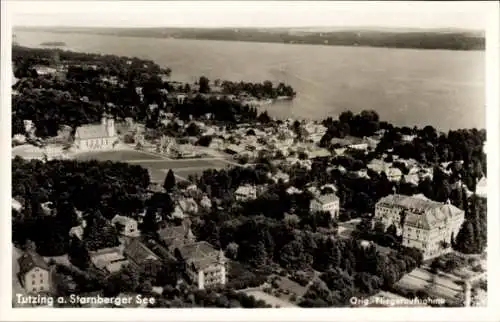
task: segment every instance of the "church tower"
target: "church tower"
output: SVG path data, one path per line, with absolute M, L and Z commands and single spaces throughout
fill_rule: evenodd
M 113 137 L 116 136 L 115 130 L 115 126 L 114 119 L 115 118 L 109 117 L 107 119 L 107 133 L 109 137 Z

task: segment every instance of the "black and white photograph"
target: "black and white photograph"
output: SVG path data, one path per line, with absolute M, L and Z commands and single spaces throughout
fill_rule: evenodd
M 375 308 L 435 309 L 458 308 L 492 309 L 494 288 L 487 270 L 498 257 L 498 217 L 498 190 L 498 80 L 490 83 L 498 74 L 498 33 L 491 43 L 487 31 L 498 26 L 498 2 L 416 1 L 412 2 L 188 1 L 6 1 L 2 6 L 2 56 L 2 176 L 3 258 L 8 264 L 2 272 L 2 288 L 10 289 L 1 295 L 12 314 L 18 311 L 37 319 L 60 308 L 78 309 L 65 317 L 68 322 L 96 308 L 133 309 L 119 316 L 141 318 L 141 314 L 169 309 L 220 309 L 227 314 L 245 309 L 272 309 L 263 312 L 296 312 L 306 319 L 320 308 L 340 309 L 347 314 Z M 248 313 L 262 310 L 244 310 L 240 317 L 256 317 Z M 393 310 L 381 312 L 387 320 Z

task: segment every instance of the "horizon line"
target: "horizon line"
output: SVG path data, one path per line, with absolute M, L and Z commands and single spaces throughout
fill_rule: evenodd
M 343 30 L 375 29 L 384 30 L 407 30 L 438 31 L 442 30 L 459 31 L 481 32 L 485 32 L 485 29 L 477 28 L 453 27 L 425 27 L 387 26 L 361 25 L 357 26 L 316 26 L 312 25 L 306 26 L 282 26 L 284 27 L 276 26 L 108 26 L 88 25 L 84 26 L 68 25 L 12 25 L 12 29 L 17 28 L 87 28 L 120 29 L 255 29 L 253 30 L 262 29 L 274 30 L 287 29 L 325 29 L 329 28 Z

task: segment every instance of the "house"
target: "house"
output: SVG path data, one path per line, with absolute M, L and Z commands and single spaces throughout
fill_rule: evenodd
M 138 225 L 137 221 L 129 217 L 122 216 L 118 215 L 115 215 L 111 221 L 111 223 L 115 226 L 117 225 L 122 226 L 122 229 L 118 231 L 123 235 L 129 237 L 139 237 L 140 233 L 138 229 Z
M 177 218 L 182 219 L 188 214 L 194 215 L 198 213 L 199 209 L 199 208 L 196 202 L 193 198 L 185 198 L 177 200 L 173 213 L 170 215 L 174 218 Z
M 308 158 L 311 159 L 319 158 L 323 158 L 331 156 L 331 154 L 327 149 L 317 148 L 319 149 L 315 149 L 309 152 L 308 153 Z
M 411 185 L 418 186 L 419 182 L 419 176 L 416 174 L 407 174 L 409 175 L 404 175 L 403 177 L 406 183 L 413 184 Z
M 52 67 L 39 65 L 36 65 L 32 68 L 34 68 L 37 74 L 37 75 L 41 76 L 46 75 L 53 75 L 57 73 L 57 69 Z
M 183 94 L 178 94 L 176 97 L 178 105 L 179 104 L 184 104 L 185 100 L 186 100 L 187 96 Z
M 245 149 L 243 146 L 242 146 L 234 144 L 230 144 L 225 148 L 225 152 L 231 154 L 239 154 L 246 150 Z
M 19 145 L 27 143 L 26 136 L 22 134 L 15 134 L 12 138 L 13 145 L 14 144 Z
M 222 250 L 216 250 L 210 243 L 203 241 L 185 245 L 178 249 L 181 257 L 186 263 L 187 271 L 192 280 L 196 282 L 198 289 L 203 289 L 220 285 L 225 285 L 227 281 L 226 272 L 226 259 Z
M 273 175 L 270 172 L 268 175 L 275 183 L 279 182 L 281 180 L 285 183 L 287 183 L 289 180 L 290 176 L 287 174 L 283 172 L 280 171 Z
M 103 115 L 101 120 L 101 124 L 97 125 L 86 125 L 78 127 L 75 132 L 75 139 L 74 143 L 77 148 L 81 150 L 89 151 L 104 150 L 108 150 L 113 148 L 118 139 L 117 135 L 115 130 L 114 119 Z
M 159 257 L 155 254 L 140 241 L 138 239 L 134 239 L 125 247 L 124 252 L 125 256 L 129 259 L 131 264 L 138 266 L 145 263 L 149 261 L 158 261 Z
M 475 194 L 483 198 L 486 198 L 487 196 L 487 178 L 483 176 L 477 183 L 476 185 L 476 189 Z
M 389 181 L 395 182 L 401 180 L 402 175 L 403 175 L 402 171 L 398 168 L 392 167 L 390 167 L 386 169 L 385 173 Z
M 212 203 L 210 199 L 209 199 L 207 195 L 204 195 L 202 199 L 200 201 L 200 206 L 204 208 L 205 209 L 211 209 L 212 207 Z
M 311 200 L 310 207 L 311 212 L 315 212 L 324 211 L 329 212 L 333 218 L 338 218 L 340 209 L 340 203 L 339 199 L 335 194 L 331 193 L 331 194 L 320 195 Z
M 78 219 L 80 221 L 80 225 L 72 227 L 69 232 L 69 236 L 72 237 L 77 238 L 81 240 L 83 240 L 84 230 L 87 225 L 86 220 L 82 219 L 82 215 L 77 213 Z
M 448 202 L 444 204 L 429 199 L 422 195 L 409 196 L 394 194 L 380 199 L 375 208 L 375 220 L 383 224 L 386 230 L 391 225 L 395 226 L 397 235 L 403 236 L 403 245 L 407 247 L 414 247 L 422 250 L 424 256 L 424 260 L 438 256 L 448 251 L 452 241 L 457 235 L 464 220 L 464 211 L 452 205 Z
M 320 190 L 329 189 L 331 189 L 333 192 L 337 192 L 338 188 L 337 189 L 336 185 L 332 184 L 323 184 L 325 185 L 321 186 Z
M 331 145 L 336 146 L 338 146 L 342 148 L 347 148 L 360 150 L 364 150 L 368 149 L 368 142 L 365 140 L 357 137 L 347 136 L 344 138 L 334 138 L 330 141 Z
M 219 149 L 223 148 L 224 144 L 224 143 L 223 139 L 219 138 L 212 138 L 212 139 L 208 147 L 212 149 Z
M 404 142 L 411 142 L 418 136 L 414 135 L 411 135 L 405 134 L 401 136 L 401 141 Z
M 79 240 L 83 240 L 84 229 L 85 228 L 79 225 L 80 226 L 75 226 L 70 229 L 69 234 L 70 237 L 78 238 Z
M 234 194 L 237 201 L 244 201 L 255 200 L 257 197 L 257 190 L 255 186 L 249 185 L 243 185 L 239 187 L 238 187 Z
M 19 201 L 14 198 L 12 198 L 11 202 L 12 206 L 12 209 L 17 211 L 21 211 L 23 207 L 21 203 Z
M 161 241 L 167 246 L 170 251 L 173 251 L 174 249 L 182 247 L 185 244 L 191 244 L 195 242 L 196 238 L 192 232 L 191 228 L 191 224 L 189 220 L 185 220 L 182 225 L 174 226 L 167 226 L 158 230 L 158 235 Z
M 96 268 L 105 271 L 109 273 L 114 273 L 120 271 L 124 267 L 130 263 L 125 257 L 118 249 L 114 248 L 108 248 L 94 252 L 91 256 L 91 261 Z
M 27 251 L 18 259 L 19 269 L 19 279 L 22 285 L 28 293 L 50 292 L 51 288 L 51 273 L 48 265 L 41 256 L 33 251 Z
M 302 191 L 293 186 L 290 186 L 286 191 L 288 195 L 298 194 L 302 193 Z

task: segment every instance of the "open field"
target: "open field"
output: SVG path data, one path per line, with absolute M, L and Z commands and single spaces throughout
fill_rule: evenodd
M 135 160 L 130 159 L 124 161 L 130 163 L 140 165 L 146 168 L 161 170 L 162 169 L 170 169 L 174 170 L 177 169 L 181 170 L 183 169 L 188 170 L 194 168 L 222 168 L 228 165 L 225 161 L 218 159 L 199 159 L 177 160 Z
M 91 160 L 106 161 L 125 162 L 128 160 L 161 160 L 162 157 L 151 154 L 138 151 L 130 150 L 117 150 L 115 151 L 89 152 L 83 152 L 75 155 L 75 159 L 80 160 Z
M 187 180 L 188 175 L 201 174 L 204 170 L 211 169 L 220 169 L 233 165 L 223 160 L 218 158 L 184 159 L 171 159 L 163 158 L 159 155 L 140 151 L 130 150 L 115 150 L 117 151 L 87 152 L 79 153 L 74 158 L 78 160 L 90 160 L 124 162 L 141 166 L 149 170 L 150 177 L 152 182 L 163 182 L 166 175 L 169 170 L 173 170 L 175 175 L 180 179 Z
M 201 174 L 204 170 L 211 169 L 222 169 L 230 165 L 222 160 L 209 159 L 209 160 L 200 159 L 196 160 L 166 160 L 133 162 L 132 164 L 136 164 L 148 169 L 150 171 L 151 181 L 156 182 L 163 182 L 168 170 L 172 169 L 175 175 L 183 179 L 187 179 L 188 176 L 194 174 Z

